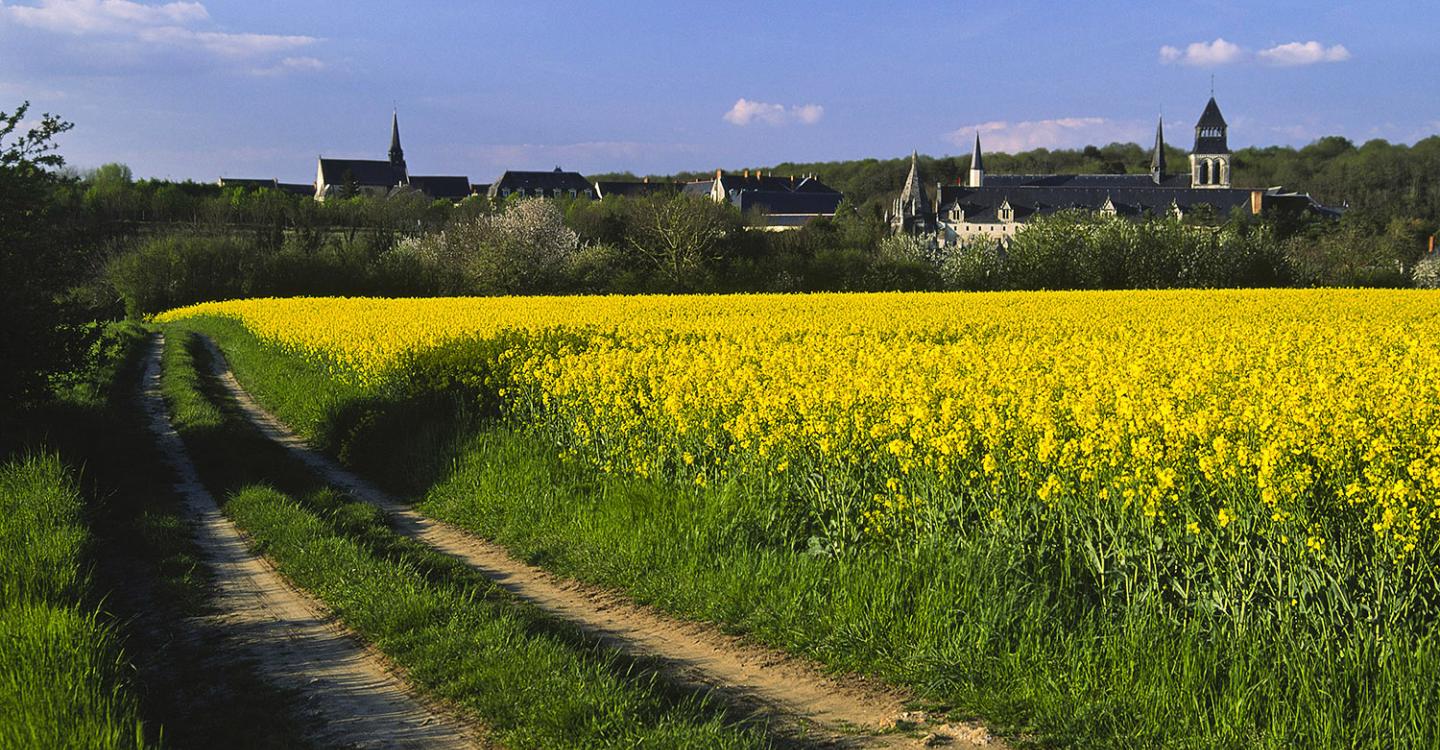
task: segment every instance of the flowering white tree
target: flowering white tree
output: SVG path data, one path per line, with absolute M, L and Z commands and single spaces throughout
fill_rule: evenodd
M 536 198 L 521 200 L 499 213 L 458 221 L 440 232 L 409 238 L 402 243 L 402 251 L 413 253 L 429 264 L 458 277 L 466 289 L 484 293 L 525 293 L 545 290 L 579 248 L 578 235 L 563 224 L 563 216 L 551 201 Z

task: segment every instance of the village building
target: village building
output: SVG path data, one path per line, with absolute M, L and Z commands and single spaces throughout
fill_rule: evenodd
M 1333 216 L 1338 212 L 1320 205 L 1307 195 L 1287 192 L 1281 188 L 1255 189 L 1234 188 L 1231 183 L 1231 152 L 1228 146 L 1228 127 L 1213 96 L 1197 122 L 1188 173 L 1169 173 L 1165 150 L 1163 122 L 1158 123 L 1149 174 L 1067 174 L 1005 175 L 989 174 L 985 169 L 979 134 L 975 139 L 969 174 L 963 185 L 937 185 L 933 212 L 920 184 L 917 159 L 913 154 L 910 175 L 889 216 L 894 232 L 934 237 L 941 244 L 951 245 L 986 237 L 1006 244 L 1025 223 L 1036 217 L 1070 209 L 1133 218 L 1170 215 L 1180 218 L 1202 211 L 1221 220 L 1236 211 L 1258 215 L 1269 211 L 1310 212 Z
M 492 184 L 488 187 L 488 196 L 492 199 L 503 200 L 513 195 L 521 197 L 554 198 L 565 197 L 595 199 L 594 189 L 590 182 L 582 175 L 577 172 L 564 171 L 557 165 L 552 171 L 529 171 L 507 170 Z
M 683 187 L 683 183 L 660 181 L 652 182 L 647 178 L 639 181 L 632 180 L 624 181 L 595 181 L 594 186 L 595 196 L 600 199 L 610 196 L 638 197 L 660 193 L 679 193 Z
M 686 183 L 683 189 L 687 193 L 707 196 L 718 203 L 730 203 L 742 212 L 756 218 L 764 229 L 779 231 L 799 228 L 817 217 L 834 217 L 843 196 L 839 192 L 821 182 L 815 175 L 781 176 L 745 170 L 738 174 L 716 170 L 714 178 Z
M 464 176 L 425 176 L 409 175 L 398 129 L 398 112 L 392 115 L 391 141 L 387 160 L 341 159 L 318 157 L 316 178 L 312 191 L 315 199 L 319 202 L 331 197 L 357 195 L 386 196 L 405 191 L 417 191 L 432 199 L 462 200 L 472 194 L 470 179 Z
M 268 178 L 228 178 L 222 177 L 216 182 L 220 188 L 238 188 L 244 190 L 250 190 L 269 189 L 293 195 L 311 196 L 314 191 L 314 186 L 310 184 L 298 183 L 282 183 L 278 179 Z

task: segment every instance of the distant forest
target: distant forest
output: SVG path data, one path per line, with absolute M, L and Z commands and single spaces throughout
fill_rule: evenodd
M 1346 138 L 1331 135 L 1302 148 L 1276 146 L 1244 148 L 1233 152 L 1233 183 L 1238 187 L 1266 188 L 1276 186 L 1310 194 L 1325 205 L 1346 207 L 1381 225 L 1395 218 L 1418 219 L 1432 225 L 1440 222 L 1440 136 L 1432 136 L 1410 146 L 1375 139 L 1358 146 Z M 1097 173 L 1147 173 L 1150 167 L 1151 149 L 1132 143 L 1113 143 L 1107 146 L 1057 150 L 1037 149 L 1016 154 L 985 152 L 987 172 L 997 174 Z M 843 192 L 849 201 L 866 213 L 883 212 L 901 188 L 909 169 L 909 156 L 897 158 L 805 163 L 784 162 L 771 166 L 747 167 L 781 175 L 814 173 L 827 184 Z M 969 172 L 970 155 L 938 157 L 920 156 L 919 162 L 925 184 L 954 184 Z M 1188 151 L 1172 146 L 1166 150 L 1171 171 L 1188 171 Z M 653 180 L 696 180 L 714 176 L 712 171 L 649 176 Z M 597 175 L 595 179 L 628 179 L 636 177 L 629 173 Z

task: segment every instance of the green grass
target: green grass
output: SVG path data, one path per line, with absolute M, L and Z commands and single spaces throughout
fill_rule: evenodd
M 750 725 L 699 694 L 674 689 L 657 681 L 652 671 L 590 641 L 581 634 L 518 601 L 464 565 L 391 532 L 384 517 L 372 507 L 333 493 L 280 449 L 252 430 L 221 396 L 217 383 L 199 374 L 208 368 L 206 350 L 179 330 L 171 329 L 165 352 L 164 391 L 178 428 L 210 491 L 225 500 L 223 508 L 291 580 L 326 603 L 347 624 L 400 665 L 425 690 L 472 711 L 500 742 L 512 747 L 760 747 L 770 743 L 761 727 Z
M 144 728 L 125 678 L 127 666 L 114 630 L 99 617 L 90 599 L 84 549 L 89 537 L 85 524 L 83 499 L 58 457 L 46 455 L 18 459 L 0 467 L 0 748 L 134 748 L 146 746 Z
M 1 604 L 12 601 L 12 589 L 66 591 L 65 598 L 83 597 L 92 607 L 76 616 L 52 613 L 51 631 L 75 630 L 63 639 L 79 644 L 102 635 L 123 648 L 128 661 L 122 664 L 96 654 L 89 666 L 79 660 L 58 661 L 59 652 L 31 653 L 48 683 L 73 685 L 67 696 L 84 696 L 83 670 L 122 675 L 144 725 L 147 743 L 172 747 L 241 748 L 306 747 L 295 697 L 270 687 L 244 662 L 222 652 L 226 634 L 203 616 L 209 612 L 210 582 L 190 528 L 180 515 L 170 469 L 155 450 L 136 398 L 147 330 L 133 322 L 106 325 L 83 368 L 56 379 L 57 399 L 0 424 L 0 452 L 14 456 L 59 454 L 79 503 L 60 485 L 48 484 L 36 506 L 0 513 L 0 537 L 14 541 L 19 534 L 38 541 L 12 564 L 0 565 Z M 83 725 L 62 715 L 69 740 L 84 745 Z M 47 611 L 37 605 L 23 613 L 14 611 L 15 622 L 36 623 Z M 0 725 L 22 727 L 23 722 L 3 722 L 22 709 L 0 707 Z M 65 715 L 78 715 L 79 707 L 56 704 Z M 62 537 L 83 539 L 80 548 L 61 541 Z M 27 737 L 20 747 L 48 746 Z M 42 519 L 41 506 L 57 511 Z

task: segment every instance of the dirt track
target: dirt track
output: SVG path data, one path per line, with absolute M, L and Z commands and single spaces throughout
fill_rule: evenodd
M 211 495 L 201 483 L 182 442 L 170 422 L 160 387 L 160 361 L 164 337 L 152 340 L 142 385 L 142 399 L 151 431 L 175 474 L 183 509 L 213 574 L 216 629 L 270 682 L 303 695 L 302 719 L 310 720 L 311 739 L 321 747 L 372 748 L 470 748 L 483 746 L 462 722 L 417 700 L 379 656 L 334 622 L 317 602 L 293 588 L 263 559 L 252 553 L 237 528 L 223 516 Z
M 712 626 L 674 619 L 606 590 L 564 579 L 512 557 L 502 546 L 419 514 L 314 449 L 260 405 L 237 383 L 222 353 L 209 339 L 215 375 L 254 426 L 332 484 L 386 511 L 397 531 L 465 562 L 522 599 L 634 657 L 657 663 L 665 677 L 679 684 L 709 688 L 732 704 L 772 719 L 784 733 L 839 747 L 914 747 L 922 745 L 1005 747 L 978 723 L 927 725 L 922 717 L 905 713 L 903 694 L 856 678 L 825 677 L 819 665 L 721 633 Z M 910 733 L 886 732 L 899 721 L 917 725 Z

